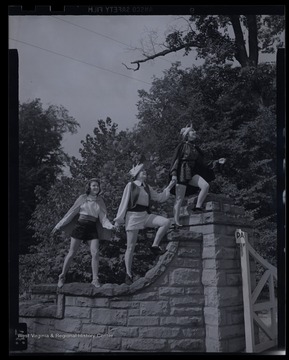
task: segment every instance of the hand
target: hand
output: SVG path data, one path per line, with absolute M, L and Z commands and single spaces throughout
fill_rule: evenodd
M 119 226 L 124 223 L 124 219 L 115 218 L 114 220 L 113 218 L 114 225 Z
M 226 158 L 221 158 L 218 160 L 219 164 L 223 165 L 226 161 Z
M 175 186 L 176 182 L 177 181 L 172 178 L 167 188 L 170 190 Z
M 175 175 L 173 175 L 171 179 L 172 182 L 173 180 L 176 184 L 177 180 L 177 176 Z
M 119 219 L 118 221 L 114 221 L 114 227 L 117 229 L 119 229 L 121 225 L 121 221 Z

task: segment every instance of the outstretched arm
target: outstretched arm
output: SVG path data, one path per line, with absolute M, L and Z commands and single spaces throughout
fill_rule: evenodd
M 151 199 L 158 202 L 164 202 L 168 199 L 170 195 L 170 191 L 173 186 L 174 186 L 176 182 L 175 180 L 171 180 L 168 186 L 160 193 L 156 191 L 150 186 L 149 187 L 150 191 Z
M 58 230 L 61 230 L 62 227 L 66 225 L 76 216 L 79 211 L 79 208 L 82 203 L 83 203 L 83 199 L 84 195 L 82 195 L 78 197 L 75 202 L 72 206 L 67 212 L 61 220 L 57 223 L 52 231 L 52 235 L 53 234 Z
M 124 217 L 125 217 L 129 202 L 131 190 L 131 183 L 128 183 L 125 188 L 123 193 L 122 197 L 118 210 L 117 214 L 114 220 L 116 223 L 120 224 L 124 222 Z

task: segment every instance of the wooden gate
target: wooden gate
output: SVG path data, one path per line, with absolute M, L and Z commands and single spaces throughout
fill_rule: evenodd
M 245 330 L 246 352 L 261 352 L 277 345 L 277 303 L 274 291 L 274 279 L 277 280 L 277 268 L 270 264 L 255 251 L 248 241 L 248 237 L 247 233 L 238 228 L 235 233 L 236 243 L 240 244 L 240 250 L 243 292 L 244 316 Z M 262 265 L 265 271 L 255 288 L 252 290 L 250 264 L 250 255 L 260 264 Z M 266 284 L 269 286 L 269 301 L 257 301 L 260 294 Z M 265 323 L 259 313 L 266 310 L 268 316 L 269 324 Z M 265 334 L 265 338 L 261 342 L 260 329 Z M 259 336 L 259 343 L 256 343 L 256 337 Z M 257 332 L 255 330 L 257 326 Z

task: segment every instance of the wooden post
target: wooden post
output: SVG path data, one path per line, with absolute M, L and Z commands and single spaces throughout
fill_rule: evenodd
M 254 350 L 255 339 L 254 335 L 253 318 L 252 306 L 251 285 L 250 267 L 249 258 L 249 252 L 247 246 L 248 237 L 247 239 L 247 233 L 240 230 L 242 229 L 237 229 L 235 233 L 236 242 L 240 244 L 241 266 L 242 277 L 243 287 L 243 300 L 244 312 L 245 334 L 246 348 L 246 352 L 253 352 Z

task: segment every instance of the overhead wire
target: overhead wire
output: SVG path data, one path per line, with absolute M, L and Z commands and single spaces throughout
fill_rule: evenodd
M 79 60 L 67 55 L 62 54 L 52 50 L 46 49 L 37 45 L 32 44 L 25 41 L 19 40 L 12 38 L 9 37 L 10 40 L 18 42 L 35 48 L 51 53 L 55 55 L 61 56 L 77 62 L 82 63 L 86 65 L 94 67 L 100 70 L 106 71 L 114 74 L 117 75 L 121 76 L 134 80 L 150 85 L 152 84 L 148 82 L 147 82 L 143 80 L 132 77 L 128 75 L 122 74 L 112 70 L 101 67 L 97 65 L 86 62 L 82 60 Z
M 121 41 L 115 39 L 106 35 L 100 33 L 85 27 L 74 23 L 70 21 L 66 20 L 56 16 L 51 16 L 56 19 L 67 23 L 85 30 L 91 32 L 100 36 L 108 39 L 117 43 L 130 47 L 131 46 Z M 171 64 L 171 62 L 166 59 L 162 58 L 159 59 L 167 62 Z

